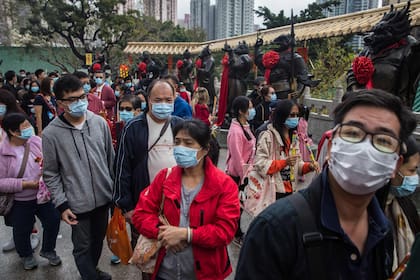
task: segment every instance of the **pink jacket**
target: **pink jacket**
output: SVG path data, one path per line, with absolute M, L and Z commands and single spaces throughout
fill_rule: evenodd
M 23 177 L 18 180 L 17 176 L 23 159 L 24 147 L 17 147 L 10 144 L 8 137 L 4 139 L 0 146 L 0 192 L 11 193 L 15 193 L 15 200 L 24 201 L 32 200 L 36 199 L 38 189 L 22 189 L 22 182 L 25 180 L 39 180 L 41 173 L 39 162 L 42 158 L 42 149 L 41 138 L 37 136 L 32 136 L 27 142 L 30 148 L 29 154 L 25 171 Z
M 238 177 L 242 180 L 244 173 L 244 164 L 252 164 L 254 159 L 255 151 L 256 140 L 251 130 L 249 125 L 245 125 L 244 128 L 248 133 L 251 139 L 248 141 L 239 123 L 236 119 L 233 119 L 230 126 L 228 133 L 227 140 L 228 153 L 227 154 L 226 171 L 229 175 Z

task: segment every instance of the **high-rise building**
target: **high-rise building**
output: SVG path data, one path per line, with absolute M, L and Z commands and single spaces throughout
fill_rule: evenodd
M 335 16 L 362 11 L 370 9 L 377 8 L 378 6 L 378 0 L 341 0 L 341 2 L 337 7 L 333 7 L 329 10 L 324 10 L 323 13 L 326 17 L 330 17 Z M 355 51 L 359 50 L 363 48 L 363 41 L 362 36 L 356 35 L 350 40 L 349 44 Z M 327 2 L 327 0 L 317 0 L 315 3 L 320 4 Z
M 143 0 L 143 15 L 153 17 L 163 22 L 166 21 L 171 21 L 175 24 L 177 24 L 177 0 Z
M 216 29 L 215 31 L 216 39 L 224 38 L 243 34 L 250 33 L 254 31 L 254 18 L 253 16 L 254 0 L 216 0 Z
M 141 0 L 126 0 L 125 4 L 119 4 L 118 7 L 118 13 L 120 14 L 124 14 L 131 10 L 135 10 L 141 12 L 143 11 L 143 1 Z
M 382 2 L 382 6 L 386 6 L 388 5 L 400 3 L 407 2 L 410 0 L 383 0 Z
M 190 24 L 191 28 L 199 28 L 203 29 L 206 33 L 207 35 L 207 39 L 211 39 L 209 35 L 209 28 L 210 6 L 210 0 L 191 0 L 190 3 Z

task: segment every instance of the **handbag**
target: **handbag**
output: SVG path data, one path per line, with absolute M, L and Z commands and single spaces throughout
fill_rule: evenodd
M 133 252 L 133 254 L 129 261 L 130 264 L 135 264 L 142 272 L 151 274 L 154 272 L 156 264 L 159 251 L 161 247 L 161 242 L 155 239 L 148 238 L 141 234 L 140 234 Z M 162 197 L 159 209 L 159 220 L 161 220 L 164 225 L 170 225 L 163 213 L 163 208 L 165 196 L 162 192 Z M 168 168 L 165 180 L 171 172 L 171 168 Z M 146 192 L 149 190 L 145 190 Z
M 263 176 L 255 169 L 254 165 L 248 165 L 244 177 L 242 185 L 243 190 L 240 195 L 242 202 L 242 207 L 243 209 L 240 220 L 240 225 L 242 232 L 246 233 L 247 229 L 254 218 L 267 207 L 271 204 L 275 202 L 275 196 L 276 188 L 274 178 L 272 175 L 267 175 Z M 275 160 L 275 139 L 273 133 L 271 131 L 272 143 L 271 149 L 272 153 L 272 160 Z
M 2 216 L 6 216 L 10 211 L 13 205 L 14 199 L 14 194 L 12 193 L 1 193 L 0 191 L 0 215 Z M 25 147 L 23 159 L 18 173 L 17 178 L 22 178 L 25 171 L 29 154 L 29 145 L 25 143 Z
M 122 214 L 121 209 L 115 207 L 112 217 L 108 225 L 106 233 L 106 237 L 109 249 L 111 250 L 111 252 L 120 258 L 123 264 L 127 264 L 133 252 L 128 235 L 126 224 L 126 220 Z
M 37 204 L 44 204 L 51 200 L 51 194 L 42 178 L 42 176 L 39 182 L 39 188 L 37 194 Z

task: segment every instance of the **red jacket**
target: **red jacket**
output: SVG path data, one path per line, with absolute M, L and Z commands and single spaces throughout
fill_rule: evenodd
M 210 113 L 208 108 L 207 105 L 203 104 L 196 104 L 194 110 L 194 116 L 192 117 L 199 119 L 205 123 L 206 125 L 210 126 L 210 122 L 209 119 Z
M 205 168 L 205 178 L 202 188 L 190 206 L 190 226 L 193 231 L 192 245 L 195 267 L 195 272 L 197 279 L 221 280 L 226 278 L 232 271 L 228 254 L 227 246 L 232 240 L 236 231 L 240 212 L 237 186 L 231 178 L 212 164 L 210 160 L 206 157 Z M 174 167 L 165 181 L 167 169 L 161 170 L 149 187 L 144 190 L 141 194 L 132 218 L 134 226 L 140 233 L 149 238 L 157 238 L 159 230 L 157 226 L 159 224 L 158 213 L 163 190 L 165 196 L 164 207 L 164 214 L 171 225 L 178 226 L 180 219 L 181 185 L 182 168 Z M 159 253 L 153 278 L 154 280 L 165 255 L 166 251 L 163 247 Z
M 114 112 L 114 108 L 116 104 L 116 98 L 114 92 L 114 90 L 109 86 L 105 84 L 102 88 L 101 92 L 97 95 L 102 101 L 105 108 L 107 118 L 111 120 L 114 119 L 115 115 Z M 98 91 L 98 87 L 96 87 L 91 91 L 94 93 Z

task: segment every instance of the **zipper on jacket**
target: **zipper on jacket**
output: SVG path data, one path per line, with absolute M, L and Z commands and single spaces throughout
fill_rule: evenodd
M 227 256 L 227 259 L 226 266 L 223 272 L 226 272 L 229 268 L 231 264 L 230 259 L 228 252 L 228 250 L 226 246 L 225 248 L 225 252 Z
M 203 226 L 204 224 L 204 211 L 202 208 L 200 211 L 200 226 Z
M 174 199 L 174 202 L 177 208 L 180 209 L 180 205 L 178 200 L 176 199 Z
M 96 196 L 93 184 L 93 180 L 92 171 L 91 165 L 88 152 L 87 150 L 87 146 L 86 145 L 83 131 L 80 131 L 81 133 L 82 138 L 86 154 L 86 155 L 88 162 L 90 174 L 91 179 L 91 183 L 92 191 L 94 198 L 94 203 L 95 209 L 97 206 Z

